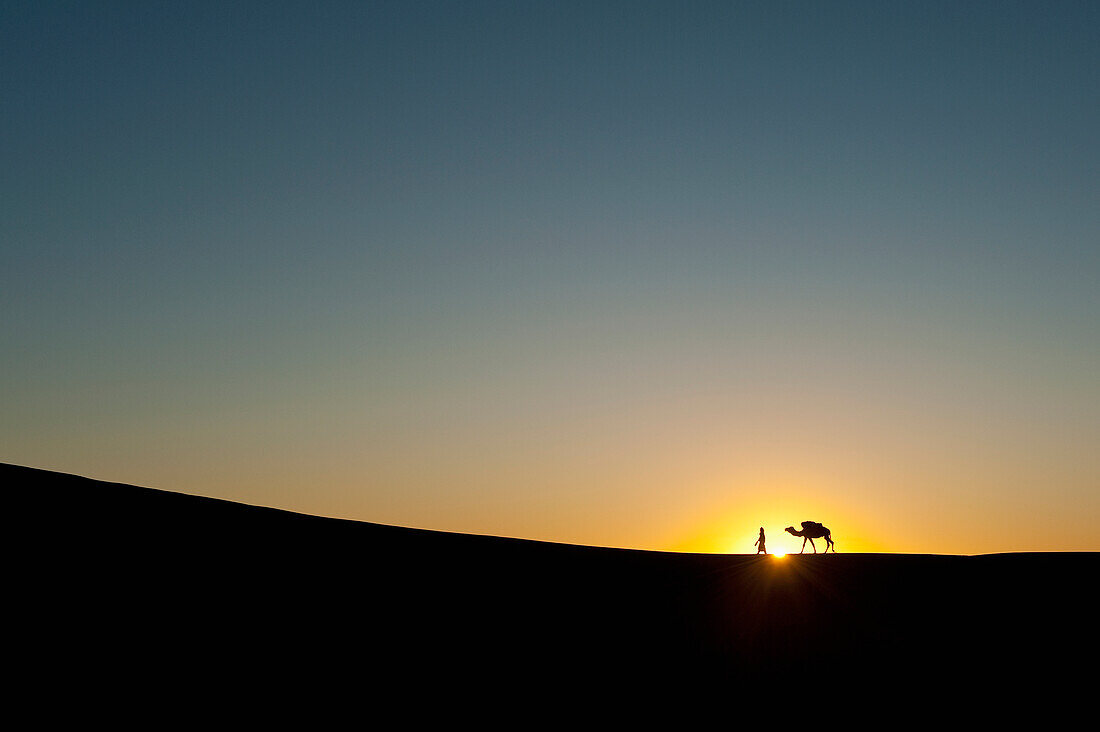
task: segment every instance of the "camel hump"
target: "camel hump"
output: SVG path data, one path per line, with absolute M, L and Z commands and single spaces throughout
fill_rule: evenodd
M 815 522 L 811 521 L 802 521 L 801 524 L 804 530 L 809 529 L 815 528 L 820 529 L 824 529 L 824 526 L 820 523 Z

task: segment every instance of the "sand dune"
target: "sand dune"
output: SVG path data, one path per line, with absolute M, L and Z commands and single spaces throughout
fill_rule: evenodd
M 331 684 L 363 685 L 368 677 L 393 683 L 481 691 L 545 683 L 549 678 L 576 688 L 609 687 L 641 679 L 681 684 L 772 680 L 955 683 L 992 675 L 1048 677 L 1069 668 L 1071 659 L 1097 649 L 1090 609 L 1078 597 L 1100 568 L 1098 554 L 1013 554 L 978 556 L 829 554 L 776 558 L 662 553 L 585 547 L 419 530 L 316 517 L 6 465 L 0 473 L 13 501 L 8 515 L 26 531 L 28 551 L 15 562 L 24 606 L 53 658 L 76 664 L 109 657 L 159 679 L 200 678 L 240 684 L 326 677 Z

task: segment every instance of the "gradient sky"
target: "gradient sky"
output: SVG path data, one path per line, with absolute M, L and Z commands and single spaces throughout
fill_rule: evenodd
M 748 552 L 762 523 L 772 548 L 785 548 L 781 527 L 811 518 L 831 526 L 840 549 L 959 553 L 1100 548 L 1100 4 L 1086 2 L 624 3 L 47 3 L 0 3 L 0 461 L 333 516 L 429 528 L 639 548 Z

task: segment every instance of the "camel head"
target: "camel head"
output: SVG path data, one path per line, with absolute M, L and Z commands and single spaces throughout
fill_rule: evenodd
M 792 526 L 787 526 L 784 530 L 789 533 L 793 535 L 798 536 L 799 532 Z

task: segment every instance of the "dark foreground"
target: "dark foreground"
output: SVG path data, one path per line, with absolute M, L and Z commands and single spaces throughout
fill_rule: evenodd
M 126 676 L 125 689 L 140 679 L 166 687 L 178 684 L 302 689 L 313 685 L 335 695 L 352 687 L 360 694 L 410 688 L 495 696 L 533 687 L 561 695 L 592 690 L 720 686 L 762 681 L 777 684 L 949 685 L 990 679 L 1055 678 L 1097 651 L 1092 606 L 1081 599 L 1097 581 L 1098 554 L 1015 554 L 976 556 L 838 554 L 768 557 L 676 554 L 595 548 L 425 531 L 314 517 L 4 465 L 0 476 L 10 495 L 8 521 L 31 536 L 26 554 L 9 558 L 16 568 L 16 600 L 46 672 Z

